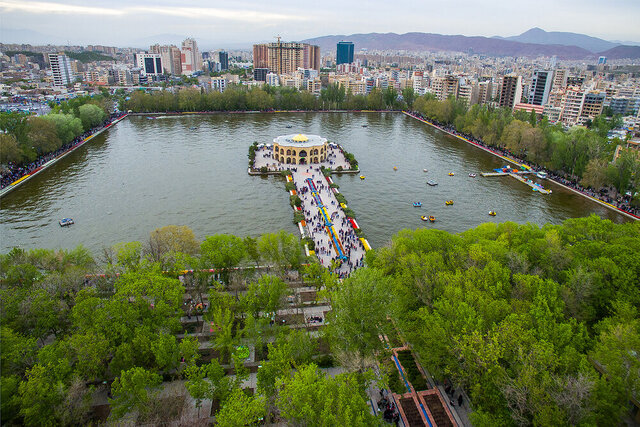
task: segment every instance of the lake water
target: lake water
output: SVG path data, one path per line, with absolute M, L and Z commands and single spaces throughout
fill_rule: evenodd
M 320 135 L 340 144 L 357 157 L 364 180 L 353 174 L 334 177 L 374 248 L 386 244 L 395 233 L 404 228 L 430 227 L 459 232 L 489 221 L 545 224 L 595 213 L 614 222 L 625 222 L 627 218 L 545 180 L 544 185 L 554 191 L 548 196 L 539 194 L 526 185 L 508 177 L 482 178 L 479 173 L 504 165 L 504 161 L 400 113 L 292 113 L 288 114 L 223 114 L 200 116 L 167 116 L 152 120 L 142 117 L 129 117 L 0 200 L 0 245 L 3 253 L 15 246 L 26 248 L 71 248 L 81 243 L 96 253 L 103 247 L 122 241 L 146 240 L 153 229 L 172 224 L 190 226 L 199 238 L 218 233 L 230 233 L 242 236 L 284 230 L 296 232 L 283 179 L 279 177 L 252 177 L 247 174 L 247 147 L 255 141 L 270 142 L 278 135 L 301 132 Z M 74 217 L 75 225 L 62 229 L 57 221 L 64 217 Z M 438 220 L 434 224 L 421 222 L 420 215 L 434 215 Z M 440 183 L 434 188 L 425 184 L 429 178 Z M 422 201 L 422 208 L 413 208 L 412 201 Z M 488 216 L 489 209 L 497 211 L 497 217 Z M 455 201 L 453 206 L 444 206 L 449 198 Z M 478 173 L 478 178 L 467 177 L 470 172 Z

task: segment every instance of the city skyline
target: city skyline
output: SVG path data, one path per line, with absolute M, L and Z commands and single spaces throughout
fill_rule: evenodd
M 22 37 L 25 43 L 42 43 L 99 44 L 139 47 L 162 41 L 188 36 L 196 38 L 205 49 L 221 44 L 232 48 L 249 47 L 253 43 L 271 41 L 272 36 L 280 35 L 287 40 L 299 40 L 333 34 L 421 32 L 473 36 L 512 36 L 520 34 L 533 27 L 540 27 L 547 31 L 563 31 L 580 33 L 613 41 L 640 42 L 640 28 L 635 24 L 640 14 L 640 3 L 624 0 L 617 0 L 605 3 L 592 0 L 568 0 L 559 5 L 550 0 L 539 0 L 535 11 L 521 14 L 527 4 L 523 1 L 483 3 L 467 0 L 458 0 L 448 3 L 446 8 L 434 1 L 428 1 L 395 10 L 389 9 L 388 4 L 376 0 L 367 4 L 366 8 L 355 2 L 325 1 L 322 6 L 307 5 L 301 6 L 287 1 L 275 1 L 267 7 L 262 3 L 247 1 L 233 7 L 222 6 L 210 7 L 202 1 L 177 2 L 171 0 L 159 1 L 141 1 L 132 6 L 128 3 L 99 1 L 88 7 L 72 0 L 25 2 L 14 0 L 0 0 L 0 42 L 15 43 Z

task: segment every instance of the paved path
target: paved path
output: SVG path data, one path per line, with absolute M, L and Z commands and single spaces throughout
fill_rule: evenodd
M 326 179 L 321 171 L 321 167 L 350 169 L 350 165 L 347 161 L 340 147 L 335 144 L 329 144 L 327 159 L 321 163 L 306 165 L 299 165 L 285 164 L 275 161 L 272 156 L 273 148 L 262 145 L 257 149 L 254 164 L 255 170 L 265 166 L 270 171 L 290 170 L 297 193 L 302 201 L 302 209 L 306 222 L 306 235 L 311 236 L 315 244 L 315 253 L 322 265 L 330 268 L 333 261 L 339 258 L 326 227 L 324 218 L 319 209 L 318 205 L 306 180 L 312 180 L 333 226 L 340 245 L 347 258 L 336 271 L 341 277 L 345 277 L 362 264 L 365 250 L 361 242 L 357 237 L 352 226 L 346 217 Z
M 293 182 L 296 186 L 297 192 L 302 201 L 302 209 L 306 220 L 308 233 L 314 240 L 316 254 L 323 266 L 330 267 L 332 260 L 338 260 L 338 255 L 333 245 L 330 241 L 330 237 L 325 226 L 325 221 L 314 198 L 306 180 L 311 178 L 315 186 L 330 219 L 333 224 L 336 235 L 340 242 L 348 259 L 340 267 L 337 271 L 343 277 L 347 275 L 362 264 L 365 251 L 362 244 L 355 234 L 354 230 L 336 199 L 334 194 L 318 166 L 314 165 L 298 165 L 292 173 Z

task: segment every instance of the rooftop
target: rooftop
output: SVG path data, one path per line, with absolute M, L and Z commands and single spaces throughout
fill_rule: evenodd
M 276 137 L 273 141 L 274 143 L 282 146 L 297 147 L 301 148 L 322 145 L 326 143 L 328 139 L 318 136 L 320 135 L 309 135 L 298 133 L 300 134 L 296 134 L 284 135 Z

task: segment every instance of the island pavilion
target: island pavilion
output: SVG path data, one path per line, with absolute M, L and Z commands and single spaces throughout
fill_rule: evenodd
M 274 138 L 273 157 L 276 161 L 287 164 L 298 164 L 319 163 L 325 161 L 327 154 L 328 144 L 327 139 L 316 135 L 292 134 L 290 135 L 285 135 Z

